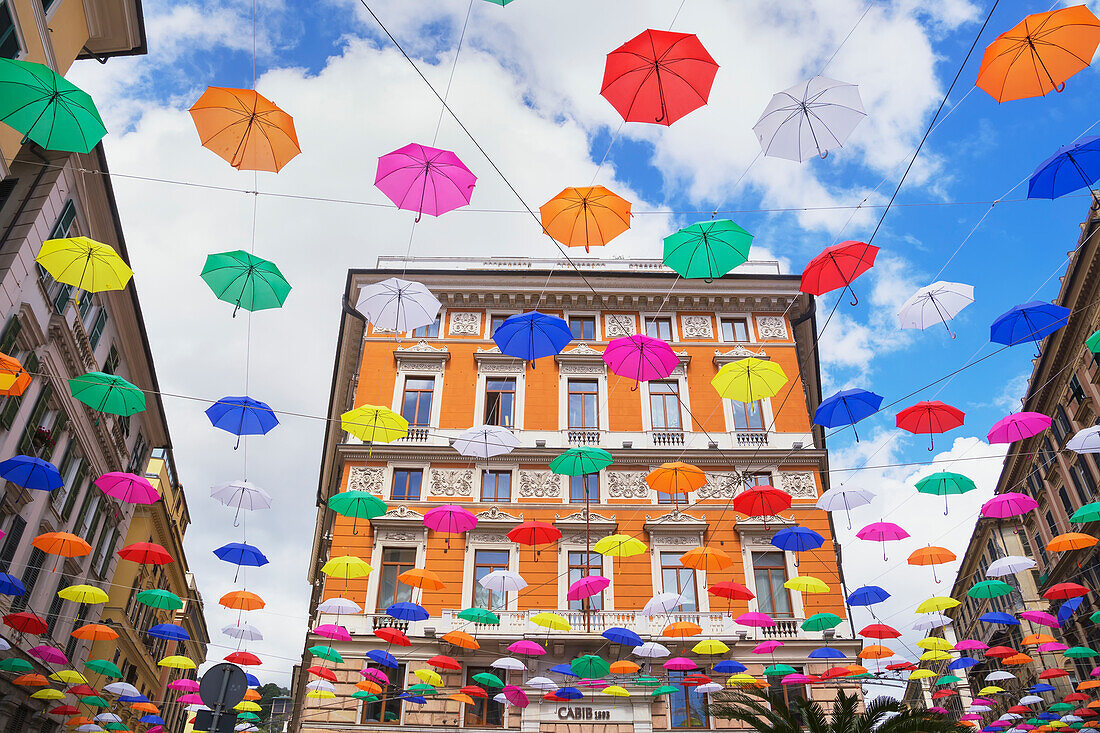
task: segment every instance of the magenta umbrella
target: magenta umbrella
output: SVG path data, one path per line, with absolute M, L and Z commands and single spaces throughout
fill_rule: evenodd
M 148 480 L 143 477 L 123 472 L 108 472 L 96 479 L 94 483 L 107 495 L 127 503 L 140 504 L 152 504 L 160 500 L 161 496 Z
M 55 664 L 64 665 L 68 663 L 68 659 L 62 651 L 54 647 L 46 645 L 41 645 L 30 648 L 27 652 L 30 655 L 35 657 L 48 664 Z
M 423 524 L 433 531 L 449 534 L 459 534 L 470 530 L 477 526 L 477 517 L 467 510 L 459 506 L 453 505 L 446 505 L 432 508 L 424 515 Z M 446 540 L 445 552 L 449 549 L 450 543 L 449 536 Z
M 693 670 L 698 668 L 698 665 L 692 660 L 682 657 L 674 657 L 667 660 L 663 664 L 664 668 L 671 671 L 680 671 Z
M 197 692 L 199 688 L 199 684 L 193 680 L 184 678 L 172 681 L 167 685 L 170 689 L 187 692 Z
M 417 211 L 417 222 L 424 213 L 437 216 L 470 203 L 473 189 L 477 179 L 453 152 L 412 143 L 380 157 L 378 161 L 375 185 L 400 209 Z
M 635 380 L 633 391 L 637 389 L 639 382 L 667 378 L 679 364 L 679 358 L 666 342 L 640 334 L 611 339 L 603 354 L 603 360 L 611 370 L 617 375 Z
M 1095 676 L 1100 676 L 1100 667 L 1096 667 L 1091 670 L 1090 675 L 1090 676 L 1097 677 Z
M 813 683 L 813 679 L 806 675 L 798 673 L 792 673 L 784 676 L 781 680 L 781 684 L 787 685 L 796 684 L 809 684 Z
M 331 639 L 341 641 L 351 641 L 351 635 L 345 627 L 335 624 L 324 624 L 314 628 L 313 633 Z
M 537 642 L 529 640 L 519 640 L 506 647 L 510 653 L 518 655 L 537 656 L 541 656 L 547 653 L 545 648 Z
M 607 686 L 610 684 L 607 680 L 599 679 L 590 679 L 577 682 L 576 685 L 591 688 L 602 688 Z
M 981 715 L 970 713 L 972 714 L 965 714 L 959 717 L 960 721 L 970 720 L 971 721 L 979 721 L 983 719 Z
M 371 678 L 378 682 L 384 686 L 388 685 L 390 681 L 387 675 L 379 669 L 368 667 L 361 669 L 360 675 L 366 678 Z
M 958 651 L 979 650 L 989 649 L 989 646 L 981 641 L 969 639 L 963 639 L 954 645 L 954 649 Z
M 929 707 L 928 710 L 929 712 L 933 712 L 941 714 L 948 714 L 949 712 L 947 709 L 939 706 Z
M 197 694 L 192 693 L 181 696 L 177 701 L 177 703 L 188 705 L 196 704 L 201 705 L 205 705 L 201 697 Z
M 856 536 L 860 539 L 868 541 L 874 541 L 884 543 L 890 541 L 898 541 L 910 537 L 909 533 L 896 524 L 888 522 L 877 522 L 868 525 L 858 531 Z M 887 560 L 885 545 L 883 543 L 883 555 L 884 561 Z
M 987 434 L 987 438 L 990 443 L 1010 443 L 1031 437 L 1049 428 L 1051 424 L 1051 418 L 1040 413 L 1030 412 L 1012 413 L 998 421 Z
M 1045 653 L 1054 653 L 1063 651 L 1069 648 L 1068 645 L 1058 642 L 1049 642 L 1040 645 L 1037 647 L 1038 651 Z
M 981 514 L 986 517 L 1002 519 L 1018 516 L 1037 508 L 1038 504 L 1035 500 L 1024 494 L 1013 492 L 1007 492 L 993 497 L 982 505 Z
M 506 699 L 513 705 L 522 708 L 526 707 L 529 703 L 528 697 L 522 689 L 513 685 L 505 685 L 503 689 L 503 693 Z
M 758 628 L 765 628 L 775 626 L 776 622 L 769 616 L 760 612 L 746 612 L 735 618 L 734 622 L 740 625 Z
M 1040 611 L 1025 611 L 1019 614 L 1019 618 L 1050 628 L 1059 628 L 1060 624 L 1054 616 L 1048 613 Z
M 752 653 L 757 654 L 766 654 L 770 653 L 784 644 L 782 642 L 774 640 L 770 640 L 759 643 L 755 648 L 751 650 Z
M 574 600 L 580 600 L 600 593 L 610 585 L 610 580 L 602 576 L 594 575 L 584 577 L 572 583 L 567 590 L 567 599 L 571 601 Z

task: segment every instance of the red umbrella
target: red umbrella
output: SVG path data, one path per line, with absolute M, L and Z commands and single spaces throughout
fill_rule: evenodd
M 60 705 L 49 710 L 48 714 L 69 716 L 70 715 L 76 715 L 80 713 L 79 709 L 71 705 Z
M 459 692 L 466 694 L 472 697 L 476 697 L 487 698 L 488 696 L 487 692 L 482 688 L 476 685 L 468 685 L 460 688 Z
M 931 695 L 932 699 L 935 700 L 941 699 L 946 697 L 950 697 L 958 694 L 956 690 L 944 689 L 936 692 Z
M 81 696 L 96 696 L 100 694 L 97 690 L 90 686 L 85 684 L 81 684 L 68 688 L 67 692 L 74 695 Z
M 1090 592 L 1088 588 L 1080 584 L 1069 582 L 1055 584 L 1043 594 L 1043 598 L 1050 600 L 1065 600 L 1086 595 Z
M 901 635 L 899 631 L 889 625 L 881 624 L 873 624 L 865 627 L 857 633 L 861 636 L 878 639 L 893 638 L 899 638 Z
M 138 542 L 126 546 L 118 550 L 117 554 L 122 559 L 141 564 L 160 565 L 173 562 L 173 558 L 161 545 L 149 542 Z
M 886 669 L 890 671 L 909 671 L 917 669 L 916 665 L 910 662 L 900 662 L 898 663 L 893 663 L 886 666 Z
M 400 646 L 411 646 L 411 642 L 404 632 L 399 629 L 392 627 L 382 627 L 374 630 L 374 635 L 390 643 Z
M 1047 669 L 1041 672 L 1038 676 L 1039 679 L 1049 679 L 1067 676 L 1069 674 L 1066 670 L 1055 668 Z
M 1075 702 L 1088 700 L 1090 698 L 1088 696 L 1082 693 L 1071 693 L 1063 697 L 1063 702 Z
M 827 248 L 807 263 L 801 278 L 800 291 L 815 295 L 820 295 L 839 288 L 848 288 L 851 292 L 851 283 L 857 278 L 873 266 L 879 248 L 863 242 L 855 241 L 845 241 Z M 858 298 L 852 290 L 851 306 L 858 305 Z
M 555 542 L 561 538 L 562 532 L 551 524 L 533 520 L 524 522 L 511 530 L 507 534 L 508 539 L 519 544 L 528 546 L 545 545 Z M 535 555 L 537 560 L 540 551 L 536 550 Z
M 609 101 L 626 121 L 643 122 L 669 125 L 706 103 L 718 66 L 694 34 L 655 30 L 646 30 L 607 55 L 601 94 Z
M 446 670 L 460 671 L 463 667 L 454 658 L 444 655 L 437 655 L 427 660 L 427 663 L 431 666 Z
M 738 495 L 733 501 L 733 508 L 738 512 L 750 517 L 776 515 L 781 511 L 790 508 L 792 501 L 791 495 L 778 489 L 768 486 L 754 486 Z
M 996 658 L 1003 659 L 1017 654 L 1017 651 L 1011 648 L 1004 646 L 995 646 L 985 651 L 984 656 L 991 658 Z
M 46 633 L 48 626 L 46 622 L 39 616 L 32 612 L 26 611 L 24 612 L 12 613 L 8 614 L 3 617 L 3 623 L 18 632 L 33 635 L 40 635 Z
M 254 666 L 262 664 L 261 660 L 255 655 L 246 651 L 237 651 L 226 656 L 224 660 L 231 663 L 244 666 Z
M 338 681 L 333 671 L 327 668 L 319 666 L 312 666 L 306 669 L 307 673 L 311 674 L 334 683 Z
M 744 585 L 731 581 L 722 581 L 710 585 L 707 589 L 710 594 L 730 600 L 751 600 L 756 596 Z
M 943 433 L 949 430 L 962 426 L 964 422 L 965 415 L 961 410 L 939 401 L 922 401 L 899 412 L 896 417 L 896 423 L 897 427 L 915 434 L 928 434 Z M 929 451 L 935 450 L 931 437 Z

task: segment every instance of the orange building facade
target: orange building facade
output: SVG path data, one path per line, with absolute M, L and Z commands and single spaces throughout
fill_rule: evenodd
M 609 627 L 626 628 L 698 663 L 704 674 L 721 659 L 735 659 L 758 677 L 768 664 L 788 664 L 809 675 L 826 671 L 829 661 L 808 659 L 809 652 L 826 644 L 852 658 L 860 647 L 847 621 L 825 633 L 803 631 L 801 621 L 823 611 L 847 618 L 829 515 L 814 506 L 828 479 L 824 437 L 809 419 L 821 398 L 814 334 L 814 301 L 772 262 L 749 262 L 714 283 L 679 279 L 655 260 L 578 261 L 583 278 L 565 260 L 422 259 L 389 263 L 383 257 L 379 269 L 350 271 L 345 301 L 354 305 L 360 287 L 395 275 L 424 283 L 444 304 L 436 324 L 408 333 L 377 332 L 347 307 L 342 319 L 318 493 L 318 515 L 311 574 L 313 624 L 340 624 L 352 634 L 350 643 L 308 635 L 302 665 L 331 667 L 338 679 L 335 699 L 307 698 L 308 673 L 298 675 L 292 731 L 379 730 L 399 725 L 486 730 L 503 728 L 554 733 L 576 730 L 635 731 L 737 727 L 710 714 L 708 703 L 661 666 L 664 659 L 646 660 L 600 636 Z M 532 688 L 526 709 L 479 698 L 472 706 L 446 697 L 486 670 L 517 686 L 538 675 L 575 686 L 549 669 L 587 653 L 642 663 L 640 673 L 679 688 L 677 693 L 656 698 L 627 678 L 608 678 L 631 694 L 619 698 L 582 685 L 583 699 L 547 702 Z M 534 309 L 566 319 L 575 338 L 560 354 L 529 363 L 501 354 L 490 335 L 505 317 Z M 610 338 L 643 332 L 671 343 L 681 363 L 666 380 L 638 384 L 608 371 L 601 355 Z M 790 380 L 777 395 L 751 405 L 720 398 L 710 382 L 721 366 L 750 356 L 780 364 Z M 409 435 L 393 443 L 366 445 L 340 430 L 339 414 L 365 403 L 389 407 L 410 421 Z M 504 425 L 520 439 L 515 451 L 485 460 L 465 459 L 450 446 L 463 430 L 482 424 Z M 684 498 L 656 494 L 644 481 L 649 470 L 677 459 L 703 468 L 709 483 Z M 764 483 L 791 494 L 792 508 L 768 519 L 739 517 L 731 502 L 743 489 Z M 613 465 L 586 479 L 555 475 L 547 465 L 557 454 L 580 444 L 610 451 Z M 400 664 L 378 703 L 352 698 L 371 649 L 390 651 Z M 421 704 L 396 699 L 401 690 L 422 681 L 413 674 L 439 653 L 459 660 L 462 671 L 441 670 L 440 693 Z M 327 509 L 329 497 L 346 490 L 369 491 L 390 507 L 384 517 L 352 521 Z M 478 517 L 477 527 L 462 535 L 438 534 L 423 526 L 424 512 L 447 503 L 462 506 Z M 786 553 L 770 543 L 776 530 L 797 524 L 822 534 L 826 544 L 815 552 Z M 537 548 L 511 543 L 506 533 L 527 519 L 551 523 L 563 533 L 559 542 Z M 707 574 L 682 566 L 679 556 L 700 545 L 722 550 L 734 559 L 733 567 Z M 330 557 L 361 557 L 374 569 L 366 578 L 328 579 L 319 569 Z M 645 543 L 646 552 L 622 559 L 591 552 L 600 537 L 627 534 Z M 487 591 L 477 580 L 500 568 L 520 573 L 528 587 L 505 594 Z M 566 599 L 569 583 L 591 573 L 611 579 L 609 588 L 584 602 Z M 430 568 L 447 586 L 422 592 L 396 580 L 411 568 Z M 707 592 L 708 584 L 730 580 L 746 585 L 756 598 L 731 602 Z M 410 622 L 388 617 L 385 608 L 400 600 L 420 603 L 431 617 Z M 685 603 L 655 617 L 642 612 L 647 600 L 661 592 L 680 593 Z M 319 602 L 338 597 L 354 600 L 364 613 L 338 616 L 316 613 Z M 782 587 L 787 578 L 809 575 L 826 581 L 829 592 L 804 594 Z M 762 611 L 777 620 L 771 628 L 738 627 L 732 619 L 745 611 Z M 493 609 L 500 625 L 471 624 L 457 615 L 470 606 Z M 662 629 L 675 621 L 697 624 L 702 632 L 685 640 L 662 637 Z M 549 652 L 536 658 L 510 654 L 506 647 L 520 639 L 534 640 Z M 569 631 L 551 631 L 530 622 L 542 610 L 566 617 Z M 473 634 L 481 648 L 467 651 L 440 639 L 454 629 Z M 411 638 L 408 648 L 387 644 L 374 630 L 395 625 Z M 718 639 L 731 649 L 723 655 L 694 655 L 691 647 L 703 639 Z M 343 665 L 317 659 L 307 649 L 315 645 L 333 646 L 344 659 Z M 512 655 L 527 671 L 493 668 L 493 661 Z M 835 694 L 829 691 L 776 686 L 776 694 Z M 763 639 L 783 642 L 771 655 L 751 653 Z

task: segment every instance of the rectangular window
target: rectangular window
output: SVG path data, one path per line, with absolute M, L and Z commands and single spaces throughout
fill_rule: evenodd
M 597 504 L 600 502 L 599 473 L 594 473 L 580 476 L 570 476 L 569 481 L 570 503 L 590 503 Z
M 510 502 L 511 471 L 483 471 L 480 497 L 482 502 Z
M 364 703 L 360 722 L 391 725 L 399 725 L 401 721 L 402 707 L 403 701 L 398 697 L 403 687 L 407 674 L 406 664 L 400 664 L 396 670 L 387 670 L 394 681 L 387 685 L 379 701 Z
M 599 429 L 598 382 L 593 380 L 583 380 L 569 379 L 568 384 L 568 428 L 573 429 Z
M 88 335 L 90 345 L 93 350 L 97 347 L 99 341 L 106 327 L 108 316 L 105 306 L 100 308 L 94 323 Z
M 148 462 L 149 445 L 142 433 L 139 430 L 132 450 L 127 472 L 138 475 L 143 475 Z
M 742 474 L 743 480 L 743 489 L 749 489 L 758 486 L 773 486 L 771 473 L 765 472 L 751 473 L 753 472 L 747 472 Z
M 1086 399 L 1086 394 L 1077 376 L 1072 374 L 1068 385 L 1071 399 L 1083 403 Z
M 398 501 L 420 501 L 423 471 L 419 469 L 394 469 L 393 484 L 391 494 L 391 500 Z
M 3 543 L 0 547 L 0 572 L 10 572 L 10 565 L 17 549 L 27 524 L 24 518 L 17 515 L 13 518 L 11 526 L 8 529 L 6 535 L 3 539 Z
M 574 339 L 579 340 L 595 340 L 595 316 L 570 316 L 568 321 L 569 327 Z
M 650 406 L 652 425 L 652 430 L 663 431 L 678 431 L 682 429 L 678 382 L 674 381 L 653 381 L 648 384 L 650 396 Z
M 27 565 L 24 569 L 21 578 L 25 589 L 25 593 L 14 598 L 12 602 L 12 610 L 21 611 L 25 609 L 29 600 L 40 577 L 42 568 L 47 559 L 46 553 L 35 546 L 31 552 Z M 62 558 L 54 558 L 59 565 Z
M 0 412 L 0 425 L 5 429 L 10 429 L 13 425 L 18 412 L 27 393 L 26 391 L 21 395 L 8 397 L 4 399 L 3 408 Z M 31 352 L 23 362 L 24 370 L 33 374 L 38 370 L 39 362 L 37 355 Z
M 100 540 L 100 547 L 97 548 L 97 555 L 96 562 L 98 565 L 97 574 L 101 577 L 105 577 L 106 573 L 111 561 L 113 550 L 119 538 L 119 532 L 117 528 L 112 529 L 107 540 L 108 534 L 106 526 Z
M 509 316 L 508 314 L 492 314 L 490 317 L 490 325 L 489 336 L 491 339 L 499 326 L 502 325 Z
M 788 618 L 794 617 L 789 591 L 783 585 L 788 579 L 784 552 L 761 552 L 752 554 L 753 569 L 759 610 L 769 616 Z
M 441 315 L 437 314 L 433 323 L 416 328 L 411 332 L 411 336 L 415 338 L 438 338 L 441 320 Z
M 567 557 L 568 565 L 568 581 L 570 585 L 586 577 L 602 575 L 602 557 L 599 553 L 582 551 L 568 551 Z M 573 610 L 603 610 L 603 590 L 598 594 L 581 599 L 569 601 L 569 608 Z
M 11 8 L 6 0 L 0 0 L 0 56 L 11 59 L 17 59 L 21 53 L 21 48 Z
M 507 570 L 509 566 L 509 551 L 503 550 L 474 549 L 473 586 L 473 605 L 482 608 L 492 610 L 505 608 L 507 604 L 507 595 L 483 587 L 479 581 L 488 574 L 496 570 Z
M 67 495 L 64 505 L 61 511 L 61 517 L 63 522 L 67 522 L 75 506 L 75 504 L 84 486 L 88 471 L 88 465 L 83 459 L 79 459 L 79 466 L 71 479 L 66 479 Z
M 18 447 L 20 453 L 26 455 L 35 455 L 39 446 L 36 440 L 39 428 L 48 429 L 53 418 L 48 419 L 49 405 L 52 394 L 52 387 L 47 383 L 41 388 L 24 428 Z
M 749 403 L 735 401 L 731 401 L 731 408 L 733 412 L 735 431 L 764 431 L 766 427 L 762 405 L 762 400 Z
M 806 689 L 805 685 L 782 684 L 779 677 L 769 678 L 768 696 L 772 701 L 781 703 L 792 709 L 791 711 L 796 720 L 801 721 L 801 713 L 797 708 L 799 701 L 806 699 Z M 803 670 L 800 666 L 796 668 L 797 673 L 801 674 Z
M 672 329 L 672 321 L 670 317 L 655 317 L 646 319 L 646 336 L 668 342 L 673 340 Z
M 431 410 L 434 387 L 434 379 L 421 377 L 406 377 L 402 408 L 402 415 L 408 422 L 410 426 L 426 427 L 430 425 Z
M 683 683 L 686 673 L 682 671 L 674 671 L 669 673 L 669 683 L 677 690 L 668 696 L 670 723 L 672 729 L 702 729 L 709 728 L 709 717 L 706 696 L 697 692 L 695 685 L 687 685 Z
M 411 601 L 412 596 L 412 587 L 399 581 L 398 576 L 415 567 L 416 555 L 416 548 L 383 548 L 380 579 L 378 591 L 377 606 L 378 612 L 382 612 L 394 603 Z
M 500 703 L 490 698 L 474 697 L 474 705 L 464 705 L 464 727 L 483 727 L 498 728 L 503 726 L 504 706 Z M 499 676 L 501 671 L 484 667 L 477 667 L 467 666 L 466 671 L 465 685 L 478 685 L 474 679 L 475 675 L 488 672 Z
M 698 609 L 694 571 L 680 563 L 681 552 L 660 552 L 662 586 L 664 592 L 678 594 L 685 600 L 680 609 L 687 612 L 694 612 Z
M 516 389 L 516 378 L 488 377 L 486 381 L 486 391 L 484 425 L 495 425 L 510 428 L 514 427 L 514 420 Z
M 748 321 L 744 318 L 727 318 L 721 320 L 721 330 L 723 342 L 749 342 L 750 340 Z
M 111 345 L 108 355 L 103 364 L 101 371 L 105 373 L 114 375 L 116 372 L 120 363 L 120 357 L 118 351 L 115 346 Z

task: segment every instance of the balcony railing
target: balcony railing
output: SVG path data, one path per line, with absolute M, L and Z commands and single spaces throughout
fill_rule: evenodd
M 566 431 L 566 439 L 569 444 L 574 445 L 599 445 L 601 437 L 601 431 L 597 429 L 589 429 L 571 428 Z
M 662 431 L 652 433 L 652 439 L 653 445 L 657 447 L 676 446 L 680 446 L 684 445 L 684 433 L 681 431 Z
M 407 442 L 426 442 L 429 437 L 429 432 L 430 428 L 426 427 L 410 427 L 408 430 L 407 435 L 401 438 L 402 441 Z
M 735 438 L 738 445 L 763 446 L 768 445 L 768 432 L 753 432 L 737 432 Z

